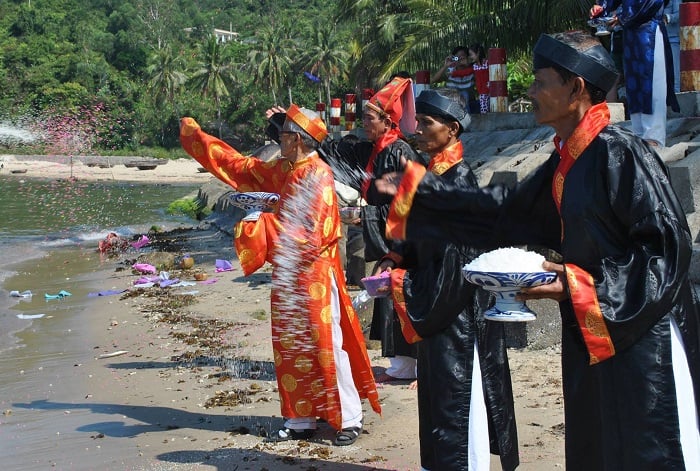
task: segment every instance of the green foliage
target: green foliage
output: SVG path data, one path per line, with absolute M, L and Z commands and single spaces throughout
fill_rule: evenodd
M 171 203 L 165 212 L 170 215 L 184 215 L 197 220 L 203 219 L 211 213 L 211 209 L 201 204 L 200 200 L 195 197 L 191 198 L 182 198 Z
M 527 98 L 527 90 L 534 80 L 534 76 L 532 70 L 532 61 L 529 56 L 522 55 L 514 60 L 509 60 L 507 66 L 508 75 L 507 79 L 507 83 L 509 98 L 511 102 L 521 98 Z
M 541 32 L 583 27 L 588 6 L 573 0 L 483 0 L 467 2 L 460 0 L 229 0 L 92 0 L 0 1 L 0 108 L 4 120 L 42 123 L 99 106 L 99 119 L 91 121 L 91 152 L 144 152 L 144 148 L 155 148 L 153 154 L 179 150 L 178 123 L 181 116 L 194 116 L 204 127 L 244 150 L 255 148 L 263 142 L 264 111 L 274 104 L 288 105 L 289 99 L 313 109 L 314 103 L 370 86 L 376 87 L 397 70 L 437 70 L 451 46 L 478 41 L 488 46 L 506 47 L 509 56 L 528 52 Z M 513 97 L 523 96 L 530 74 L 516 62 L 510 69 L 509 86 Z M 221 44 L 211 39 L 214 28 L 239 32 L 238 40 Z M 309 71 L 322 78 L 319 85 L 303 77 Z

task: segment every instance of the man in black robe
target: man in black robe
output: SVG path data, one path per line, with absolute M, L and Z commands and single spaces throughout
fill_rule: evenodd
M 523 290 L 522 299 L 550 298 L 559 301 L 562 319 L 562 366 L 565 413 L 567 470 L 649 471 L 700 469 L 700 435 L 698 431 L 698 395 L 700 391 L 700 339 L 697 297 L 688 275 L 693 241 L 682 209 L 670 183 L 666 167 L 652 149 L 632 133 L 610 124 L 605 95 L 618 77 L 611 59 L 599 42 L 583 31 L 541 36 L 534 50 L 535 80 L 528 91 L 537 121 L 555 128 L 555 150 L 550 159 L 512 191 L 496 185 L 478 190 L 452 184 L 409 163 L 398 186 L 398 175 L 386 176 L 376 184 L 384 193 L 395 194 L 387 224 L 390 237 L 401 239 L 443 238 L 486 248 L 532 243 L 559 251 L 562 264 L 545 262 L 544 269 L 559 274 L 553 284 Z
M 488 292 L 467 282 L 461 273 L 461 266 L 474 260 L 481 252 L 468 246 L 426 239 L 404 243 L 401 261 L 386 259 L 379 265 L 378 270 L 390 269 L 393 305 L 400 319 L 404 338 L 417 346 L 418 402 L 421 469 L 432 471 L 480 471 L 492 469 L 490 453 L 500 455 L 501 470 L 508 471 L 516 469 L 519 463 L 515 414 L 504 327 L 503 323 L 486 321 L 481 313 L 488 308 L 493 296 Z M 426 171 L 439 175 L 450 184 L 478 188 L 477 180 L 467 162 L 463 160 L 463 146 L 459 136 L 468 126 L 470 119 L 464 99 L 455 89 L 424 90 L 416 101 L 416 140 L 418 147 L 430 157 Z

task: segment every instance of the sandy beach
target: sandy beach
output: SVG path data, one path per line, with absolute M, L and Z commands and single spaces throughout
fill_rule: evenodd
M 80 262 L 90 270 L 63 283 L 77 293 L 127 291 L 83 299 L 80 314 L 68 324 L 57 317 L 36 320 L 20 337 L 33 348 L 49 348 L 53 339 L 61 353 L 23 362 L 22 347 L 9 352 L 16 362 L 17 380 L 29 384 L 23 397 L 1 397 L 0 448 L 4 457 L 4 469 L 23 470 L 182 470 L 414 470 L 419 469 L 416 395 L 404 381 L 380 385 L 383 416 L 375 415 L 365 402 L 365 431 L 352 447 L 332 447 L 333 431 L 325 424 L 311 441 L 265 443 L 266 435 L 281 426 L 269 331 L 270 266 L 246 278 L 237 264 L 230 233 L 205 223 L 165 235 L 155 247 L 127 253 L 100 262 L 93 252 Z M 538 351 L 526 348 L 509 350 L 517 414 L 521 471 L 563 469 L 563 408 L 558 347 Z M 181 159 L 143 171 L 118 165 L 106 169 L 73 164 L 73 178 L 149 182 L 208 182 L 213 177 L 199 171 L 197 162 Z M 171 276 L 197 283 L 187 287 L 134 289 L 132 284 L 139 276 L 129 268 L 135 260 L 166 265 L 185 252 L 192 255 L 196 263 L 191 270 L 170 269 Z M 26 173 L 7 173 L 17 178 L 70 178 L 70 166 L 58 162 L 24 161 L 18 157 L 4 160 L 3 172 L 26 168 Z M 368 350 L 377 374 L 388 364 L 376 348 Z M 217 273 L 213 265 L 218 258 L 232 261 L 234 270 Z M 194 273 L 207 272 L 207 281 L 194 281 Z M 497 456 L 492 458 L 492 470 L 500 469 Z M 14 280 L 8 280 L 4 289 L 13 289 Z M 70 265 L 74 260 L 57 261 Z
M 139 160 L 134 158 L 118 157 L 84 157 L 85 163 L 78 157 L 72 159 L 68 156 L 29 156 L 0 154 L 0 175 L 7 175 L 17 178 L 37 178 L 60 179 L 74 178 L 82 180 L 100 181 L 149 182 L 165 183 L 170 182 L 186 182 L 195 183 L 208 181 L 212 176 L 208 173 L 199 171 L 200 165 L 192 159 L 177 159 L 164 161 L 154 159 L 142 160 L 144 164 L 155 162 L 167 162 L 156 165 L 144 165 L 145 169 L 140 169 L 136 166 L 130 166 Z

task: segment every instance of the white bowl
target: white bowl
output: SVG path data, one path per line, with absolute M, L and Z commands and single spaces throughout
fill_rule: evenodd
M 557 273 L 551 272 L 490 272 L 474 271 L 463 268 L 463 274 L 467 281 L 494 293 L 496 297 L 496 304 L 484 313 L 485 318 L 491 320 L 510 322 L 531 321 L 536 319 L 535 313 L 529 309 L 523 301 L 514 300 L 521 288 L 537 286 L 554 282 Z

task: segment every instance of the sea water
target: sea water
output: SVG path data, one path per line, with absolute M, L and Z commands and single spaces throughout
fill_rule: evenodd
M 86 283 L 75 283 L 101 267 L 102 261 L 97 251 L 97 243 L 111 231 L 128 238 L 147 233 L 153 227 L 168 229 L 182 225 L 191 226 L 196 222 L 183 216 L 166 215 L 167 206 L 174 200 L 193 194 L 199 187 L 189 184 L 155 184 L 26 179 L 0 174 L 0 352 L 13 348 L 23 348 L 17 333 L 28 328 L 35 322 L 43 322 L 46 318 L 33 320 L 19 319 L 18 314 L 29 316 L 39 314 L 56 317 L 54 310 L 65 310 L 67 315 L 84 309 L 89 300 L 85 291 Z M 44 295 L 57 293 L 61 290 L 71 291 L 72 296 L 59 303 L 47 303 Z M 34 295 L 29 298 L 10 297 L 12 290 L 21 291 L 30 290 Z

